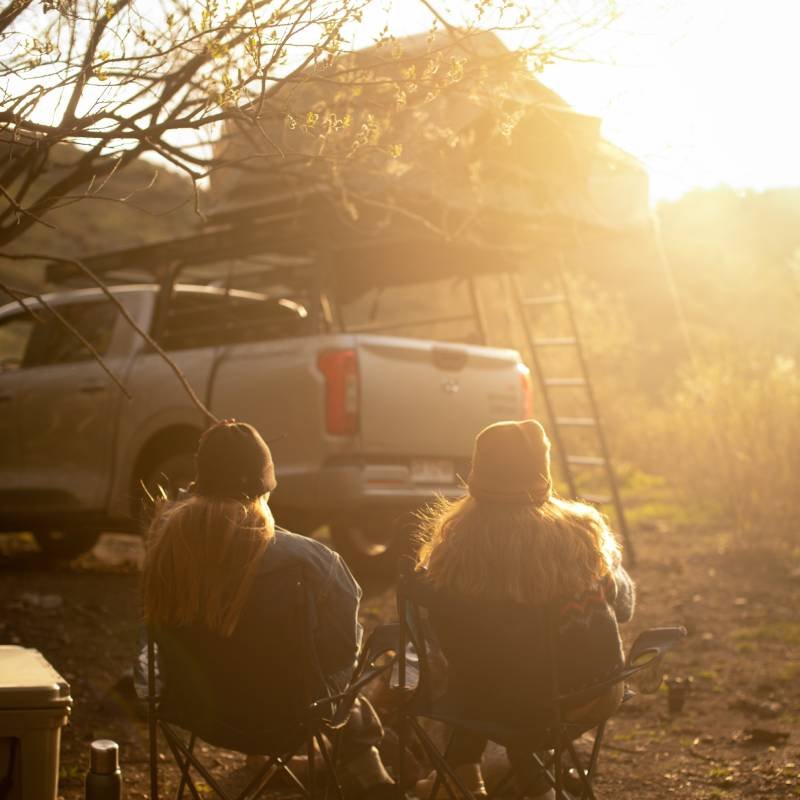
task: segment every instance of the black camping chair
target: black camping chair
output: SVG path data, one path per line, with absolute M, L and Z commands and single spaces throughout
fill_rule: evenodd
M 430 796 L 435 797 L 441 784 L 452 799 L 473 797 L 446 761 L 447 749 L 442 753 L 420 723 L 420 717 L 441 722 L 452 728 L 468 731 L 504 746 L 524 747 L 542 771 L 559 800 L 597 800 L 592 785 L 606 721 L 595 724 L 570 722 L 568 711 L 586 705 L 619 682 L 645 675 L 648 691 L 656 691 L 661 681 L 660 666 L 665 653 L 686 635 L 685 629 L 678 627 L 645 630 L 636 640 L 622 668 L 602 682 L 565 695 L 558 688 L 563 656 L 556 649 L 556 609 L 535 610 L 507 604 L 498 605 L 455 598 L 433 589 L 420 572 L 402 577 L 398 586 L 400 638 L 393 682 L 400 696 L 401 759 L 410 733 L 414 734 L 437 772 Z M 590 754 L 583 764 L 574 741 L 593 729 L 594 735 Z M 489 797 L 495 797 L 510 789 L 513 769 L 493 789 Z M 401 760 L 399 782 L 403 786 L 403 764 Z
M 147 670 L 151 800 L 159 800 L 158 733 L 162 734 L 181 773 L 176 797 L 181 800 L 187 788 L 194 800 L 202 798 L 193 772 L 222 800 L 249 800 L 260 795 L 278 774 L 284 777 L 305 797 L 317 797 L 318 789 L 314 768 L 316 743 L 324 763 L 324 796 L 343 798 L 335 767 L 339 736 L 360 689 L 391 667 L 392 660 L 380 657 L 396 649 L 395 640 L 378 631 L 364 644 L 348 687 L 339 693 L 327 689 L 312 637 L 313 612 L 301 570 L 290 570 L 270 578 L 268 586 L 254 585 L 253 593 L 265 596 L 250 598 L 236 632 L 227 640 L 200 627 L 170 628 L 148 627 Z M 239 794 L 228 793 L 194 751 L 198 739 L 216 747 L 267 758 Z M 292 770 L 289 762 L 305 748 L 308 756 L 308 777 L 304 783 Z M 258 643 L 236 636 L 240 630 L 252 630 L 254 624 L 264 633 Z

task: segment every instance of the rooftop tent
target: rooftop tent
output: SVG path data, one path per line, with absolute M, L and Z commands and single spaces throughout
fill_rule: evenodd
M 311 183 L 327 185 L 350 221 L 353 236 L 366 238 L 392 227 L 407 234 L 414 228 L 421 239 L 433 238 L 493 248 L 498 241 L 522 247 L 563 247 L 573 238 L 619 234 L 646 225 L 648 212 L 647 174 L 634 159 L 601 138 L 599 119 L 576 113 L 565 101 L 533 77 L 493 33 L 440 33 L 435 37 L 416 35 L 339 58 L 334 67 L 312 67 L 294 74 L 269 93 L 259 130 L 232 123 L 217 153 L 242 168 L 224 169 L 212 175 L 212 191 L 217 209 L 263 202 L 272 196 L 306 189 Z
M 564 100 L 520 67 L 519 58 L 490 33 L 441 34 L 433 38 L 422 34 L 344 56 L 332 67 L 315 66 L 289 76 L 268 93 L 258 127 L 231 122 L 217 151 L 231 166 L 212 173 L 210 222 L 194 236 L 103 254 L 86 261 L 107 275 L 153 274 L 166 264 L 208 264 L 196 274 L 199 280 L 221 259 L 271 253 L 290 270 L 297 256 L 334 271 L 338 291 L 348 297 L 376 285 L 415 282 L 442 275 L 459 276 L 518 268 L 532 257 L 644 230 L 648 213 L 647 175 L 637 161 L 602 138 L 599 119 L 575 112 Z M 50 280 L 60 280 L 73 271 L 62 265 L 49 269 Z M 356 146 L 366 127 L 372 131 Z

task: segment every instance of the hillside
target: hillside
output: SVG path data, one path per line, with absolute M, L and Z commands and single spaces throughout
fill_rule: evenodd
M 45 215 L 44 219 L 56 227 L 52 230 L 43 225 L 36 225 L 8 249 L 13 253 L 40 253 L 73 256 L 134 245 L 187 233 L 200 221 L 193 209 L 193 196 L 191 187 L 185 178 L 145 160 L 139 160 L 105 182 L 85 187 L 82 193 L 66 199 L 61 206 Z M 42 286 L 42 264 L 35 262 L 18 262 L 0 261 L 0 279 L 31 291 Z M 77 151 L 69 145 L 62 145 L 53 156 L 52 164 L 38 182 L 49 187 L 75 156 Z M 0 156 L 6 158 L 10 155 L 6 147 Z M 35 184 L 30 196 L 35 197 L 37 193 Z

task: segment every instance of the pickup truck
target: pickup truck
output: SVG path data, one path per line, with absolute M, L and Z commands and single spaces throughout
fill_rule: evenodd
M 475 432 L 495 420 L 530 416 L 530 376 L 515 350 L 341 330 L 319 331 L 304 304 L 288 295 L 190 284 L 174 285 L 169 303 L 161 304 L 158 284 L 112 286 L 114 296 L 165 349 L 215 416 L 249 421 L 259 429 L 274 453 L 279 486 L 270 502 L 281 525 L 309 534 L 327 524 L 333 542 L 357 570 L 391 561 L 405 539 L 403 520 L 438 493 L 451 497 L 461 494 Z M 142 487 L 167 486 L 171 492 L 192 479 L 195 444 L 206 423 L 163 358 L 149 347 L 99 289 L 76 289 L 46 295 L 44 299 L 90 343 L 129 390 L 133 400 L 127 399 L 84 347 L 52 314 L 31 299 L 28 313 L 15 303 L 0 307 L 0 531 L 32 531 L 42 550 L 69 558 L 90 548 L 103 530 L 138 531 L 141 526 Z

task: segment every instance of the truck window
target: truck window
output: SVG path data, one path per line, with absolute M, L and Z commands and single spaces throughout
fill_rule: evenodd
M 162 347 L 167 350 L 177 350 L 206 347 L 222 346 L 253 341 L 261 341 L 303 335 L 308 321 L 305 308 L 289 299 L 273 298 L 249 292 L 236 292 L 226 293 L 222 290 L 198 292 L 179 290 L 174 293 L 170 301 L 161 336 Z
M 454 342 L 480 342 L 480 337 L 473 314 L 468 285 L 466 280 L 448 278 L 438 280 L 398 285 L 373 286 L 357 296 L 338 299 L 341 320 L 346 331 L 363 331 Z
M 42 321 L 34 325 L 30 341 L 23 360 L 23 366 L 27 367 L 62 364 L 90 360 L 92 356 L 88 349 L 52 314 L 46 308 L 38 311 Z M 66 304 L 57 306 L 58 313 L 65 319 L 90 343 L 102 357 L 107 353 L 114 327 L 116 316 L 116 310 L 112 303 L 105 301 Z
M 33 317 L 23 312 L 7 317 L 0 321 L 0 372 L 18 369 L 22 364 L 27 346 L 30 339 L 34 324 Z

